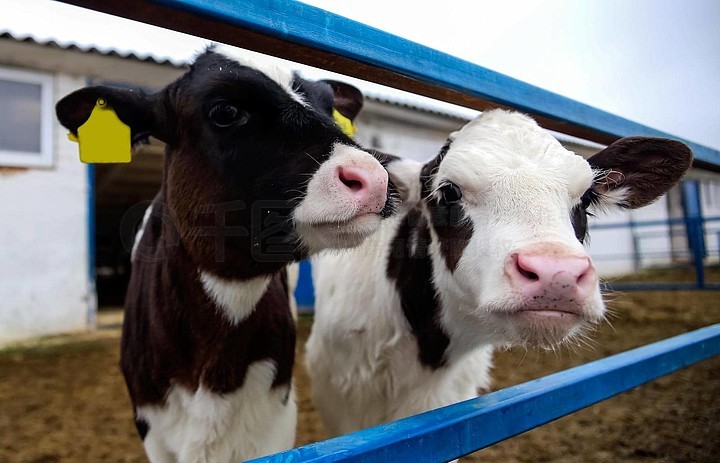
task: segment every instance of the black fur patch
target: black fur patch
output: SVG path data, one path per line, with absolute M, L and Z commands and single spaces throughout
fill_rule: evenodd
M 441 253 L 449 270 L 454 271 L 461 256 L 468 244 L 472 236 L 474 228 L 470 219 L 466 217 L 460 204 L 454 204 L 448 205 L 436 200 L 428 200 L 427 207 L 431 215 L 431 224 L 438 237 Z
M 149 430 L 149 426 L 147 422 L 142 419 L 136 417 L 135 421 L 135 425 L 138 433 L 142 441 L 143 439 L 143 442 Z
M 422 364 L 434 369 L 444 366 L 446 349 L 449 344 L 449 339 L 439 324 L 438 317 L 442 306 L 432 281 L 432 263 L 429 254 L 430 234 L 427 222 L 419 210 L 413 210 L 406 215 L 391 244 L 387 268 L 387 277 L 394 282 L 400 297 L 403 312 L 417 340 L 420 360 Z
M 449 139 L 436 157 L 424 166 L 421 172 L 421 195 L 431 216 L 431 224 L 438 236 L 441 252 L 449 270 L 454 271 L 463 252 L 472 236 L 474 228 L 470 219 L 466 217 L 461 203 L 446 204 L 443 200 L 431 197 L 432 190 L 431 185 L 438 168 L 451 146 L 451 142 Z

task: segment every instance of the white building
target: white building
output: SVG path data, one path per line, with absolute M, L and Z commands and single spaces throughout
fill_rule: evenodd
M 79 162 L 77 148 L 54 118 L 54 105 L 62 96 L 91 83 L 108 83 L 158 89 L 182 74 L 183 66 L 154 58 L 120 54 L 114 50 L 89 48 L 19 36 L 0 30 L 0 244 L 0 344 L 38 335 L 93 329 L 99 299 L 102 304 L 120 305 L 128 273 L 129 249 L 136 224 L 145 206 L 159 188 L 162 164 L 162 148 L 157 142 L 138 151 L 130 164 L 88 166 Z M 394 154 L 425 160 L 435 155 L 450 132 L 462 126 L 475 112 L 349 79 L 345 79 L 359 86 L 367 96 L 365 108 L 357 121 L 359 142 Z M 668 264 L 671 260 L 670 250 L 687 255 L 687 243 L 683 227 L 673 236 L 662 223 L 652 230 L 627 227 L 592 231 L 591 251 L 605 275 L 634 271 L 638 265 Z M 648 207 L 595 220 L 594 224 L 635 222 L 685 216 L 680 190 Z M 720 175 L 700 170 L 691 172 L 691 178 L 700 180 L 703 213 L 708 216 L 720 216 Z M 571 150 L 588 157 L 601 146 L 568 137 L 559 137 Z M 707 243 L 718 249 L 714 230 L 720 230 L 720 223 L 707 224 Z M 644 256 L 638 263 L 638 245 Z

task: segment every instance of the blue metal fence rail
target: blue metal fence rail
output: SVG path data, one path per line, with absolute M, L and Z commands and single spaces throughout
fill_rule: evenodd
M 63 0 L 69 3 L 175 30 L 319 67 L 480 110 L 501 106 L 521 110 L 534 116 L 544 127 L 597 142 L 607 144 L 623 136 L 642 135 L 682 139 L 542 89 L 444 53 L 357 22 L 293 0 L 251 0 L 247 1 L 191 0 L 126 0 L 119 2 L 96 0 Z M 720 151 L 683 139 L 693 150 L 697 163 L 715 170 L 720 170 Z
M 480 110 L 498 106 L 518 109 L 533 115 L 544 127 L 601 143 L 609 143 L 622 136 L 641 135 L 679 138 L 535 87 L 454 57 L 356 22 L 292 0 L 252 0 L 243 2 L 207 0 L 127 0 L 120 2 L 97 0 L 67 0 L 66 2 L 319 67 Z M 258 460 L 268 462 L 319 461 L 441 461 L 456 458 L 558 418 L 693 363 L 720 353 L 720 324 L 702 329 L 448 407 Z M 720 171 L 720 151 L 684 140 L 695 153 L 697 166 Z
M 720 290 L 720 282 L 706 282 L 705 272 L 698 272 L 698 267 L 702 268 L 706 254 L 720 256 L 720 232 L 716 232 L 716 243 L 702 248 L 696 247 L 680 253 L 671 251 L 649 252 L 638 250 L 637 260 L 649 257 L 655 258 L 672 257 L 683 257 L 689 260 L 688 266 L 692 266 L 696 274 L 694 282 L 627 282 L 623 283 L 613 282 L 602 282 L 602 290 L 607 291 L 699 290 Z M 590 224 L 590 231 L 591 237 L 595 232 L 604 230 L 651 227 L 663 227 L 684 226 L 688 234 L 693 234 L 695 242 L 702 242 L 704 232 L 708 237 L 713 234 L 713 230 L 704 231 L 705 224 L 710 224 L 720 226 L 720 216 L 705 217 L 637 221 L 631 222 Z M 300 264 L 300 273 L 295 296 L 300 313 L 312 313 L 315 299 L 312 279 L 310 262 L 303 260 Z M 628 259 L 626 254 L 593 255 L 594 261 L 605 260 L 609 261 Z M 667 236 L 668 230 L 658 231 L 658 236 Z
M 344 462 L 391 462 L 412 461 L 417 463 L 446 461 L 463 456 L 544 424 L 720 353 L 720 324 L 716 324 L 525 383 L 463 402 L 401 420 L 252 461 L 268 463 L 311 462 L 315 463 Z
M 720 217 L 715 216 L 709 217 L 704 217 L 698 207 L 695 213 L 684 218 L 658 220 L 636 221 L 629 223 L 614 223 L 594 224 L 590 226 L 591 237 L 594 231 L 628 228 L 656 227 L 660 226 L 666 227 L 668 232 L 673 225 L 680 225 L 684 226 L 689 245 L 687 253 L 682 255 L 690 258 L 690 264 L 693 268 L 696 276 L 694 283 L 666 282 L 638 283 L 634 282 L 626 283 L 604 283 L 604 289 L 608 290 L 635 291 L 658 290 L 720 290 L 720 284 L 716 282 L 706 282 L 704 269 L 705 259 L 711 252 L 720 253 L 720 239 L 717 249 L 712 250 L 705 244 L 707 236 L 712 235 L 706 231 L 706 224 L 720 224 Z M 636 248 L 637 259 L 649 256 L 657 257 L 662 256 L 670 256 L 671 252 L 663 253 L 646 253 Z M 613 256 L 593 256 L 596 260 Z M 658 232 L 658 236 L 663 236 L 664 232 Z

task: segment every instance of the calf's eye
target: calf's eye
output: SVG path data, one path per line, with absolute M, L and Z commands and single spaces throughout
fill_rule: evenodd
M 234 105 L 228 102 L 223 101 L 216 104 L 210 109 L 208 116 L 213 125 L 219 128 L 226 128 L 237 125 L 241 125 L 247 122 L 248 116 L 246 112 L 239 109 Z
M 444 183 L 440 188 L 442 198 L 445 203 L 450 204 L 458 202 L 462 197 L 462 192 L 460 188 L 452 182 Z
M 582 195 L 581 200 L 581 205 L 583 209 L 587 210 L 591 204 L 592 204 L 597 201 L 597 199 L 598 193 L 591 189 L 589 189 Z

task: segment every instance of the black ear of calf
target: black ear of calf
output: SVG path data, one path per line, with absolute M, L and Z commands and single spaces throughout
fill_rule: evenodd
M 627 137 L 617 141 L 587 160 L 593 169 L 612 173 L 596 180 L 595 189 L 602 194 L 624 186 L 628 191 L 628 195 L 621 206 L 634 209 L 651 203 L 666 192 L 678 182 L 692 165 L 693 155 L 689 147 L 683 143 L 670 139 L 647 137 Z
M 311 107 L 320 113 L 332 118 L 333 102 L 333 92 L 331 87 L 328 83 L 321 81 L 311 81 L 303 78 L 297 73 L 293 73 L 293 86 L 298 92 L 302 94 Z
M 120 89 L 103 86 L 93 86 L 78 90 L 61 99 L 56 106 L 56 112 L 59 122 L 77 136 L 77 129 L 86 122 L 99 99 L 104 99 L 107 105 L 113 109 L 121 121 L 131 127 L 133 134 L 133 138 L 150 133 L 157 136 L 153 129 L 156 127 L 152 104 L 145 93 L 139 90 Z
M 334 107 L 344 116 L 353 121 L 357 116 L 362 108 L 364 103 L 364 98 L 360 90 L 353 86 L 343 82 L 332 80 L 322 80 L 332 87 L 334 96 Z

